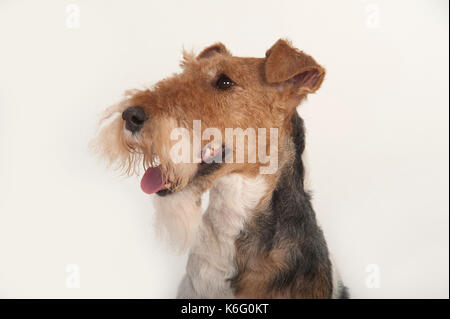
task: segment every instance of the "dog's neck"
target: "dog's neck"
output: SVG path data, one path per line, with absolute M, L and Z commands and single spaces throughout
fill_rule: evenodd
M 255 177 L 250 177 L 235 173 L 219 178 L 214 184 L 210 191 L 210 198 L 203 222 L 209 222 L 213 221 L 224 226 L 225 229 L 231 229 L 237 219 L 242 223 L 247 219 L 261 211 L 266 211 L 270 210 L 272 205 L 292 200 L 292 197 L 299 197 L 303 200 L 309 201 L 309 197 L 304 188 L 305 169 L 302 156 L 305 148 L 305 142 L 303 120 L 295 113 L 291 120 L 292 126 L 292 130 L 284 142 L 284 146 L 280 154 L 280 167 L 278 173 L 272 176 L 268 175 L 258 175 Z
M 235 173 L 219 178 L 210 190 L 209 198 L 209 205 L 204 215 L 203 222 L 218 225 L 227 232 L 238 224 L 241 225 L 248 219 L 262 211 L 267 212 L 276 209 L 274 205 L 281 205 L 294 199 L 297 201 L 309 202 L 309 196 L 304 187 L 305 169 L 302 156 L 305 146 L 305 142 L 303 120 L 295 113 L 291 120 L 292 126 L 292 131 L 286 138 L 284 145 L 280 154 L 281 160 L 278 174 L 270 176 L 268 175 L 258 175 L 255 177 L 250 177 Z M 216 231 L 220 232 L 220 228 Z
M 332 296 L 331 273 L 331 265 L 328 255 L 328 250 L 322 232 L 318 226 L 315 215 L 308 192 L 304 188 L 304 181 L 305 171 L 302 158 L 305 145 L 303 121 L 296 113 L 292 118 L 292 131 L 289 145 L 284 148 L 285 159 L 281 165 L 279 175 L 270 197 L 269 203 L 255 213 L 246 224 L 235 241 L 236 253 L 236 274 L 230 280 L 232 289 L 235 295 L 240 298 L 286 297 L 295 298 L 328 298 Z

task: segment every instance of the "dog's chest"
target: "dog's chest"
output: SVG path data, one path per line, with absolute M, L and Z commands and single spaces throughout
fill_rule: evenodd
M 204 215 L 196 241 L 190 251 L 187 269 L 187 276 L 190 280 L 192 290 L 196 297 L 205 298 L 233 298 L 233 293 L 230 287 L 229 279 L 236 273 L 235 260 L 236 247 L 234 242 L 244 226 L 245 221 L 249 218 L 268 188 L 262 177 L 251 179 L 234 174 L 222 178 L 216 182 L 215 186 L 211 189 L 209 206 Z

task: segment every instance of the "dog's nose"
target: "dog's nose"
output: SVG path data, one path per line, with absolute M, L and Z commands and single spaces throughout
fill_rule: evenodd
M 122 113 L 122 117 L 126 122 L 125 126 L 127 130 L 132 131 L 130 132 L 135 133 L 137 132 L 142 128 L 144 123 L 148 118 L 148 117 L 143 108 L 137 106 L 133 106 L 128 108 Z

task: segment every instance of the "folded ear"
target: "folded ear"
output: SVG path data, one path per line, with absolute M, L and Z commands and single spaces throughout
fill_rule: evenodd
M 285 40 L 280 39 L 266 52 L 265 71 L 265 76 L 268 83 L 290 83 L 297 94 L 314 93 L 320 86 L 325 76 L 325 69 L 318 64 L 312 57 L 294 48 L 290 43 Z
M 209 58 L 214 56 L 218 54 L 226 55 L 231 56 L 231 54 L 227 49 L 222 43 L 218 42 L 204 49 L 197 57 L 197 59 Z

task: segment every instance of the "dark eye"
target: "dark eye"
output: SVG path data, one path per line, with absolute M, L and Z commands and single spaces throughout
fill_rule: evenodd
M 219 89 L 222 90 L 227 90 L 234 86 L 235 84 L 227 75 L 223 74 L 221 74 L 218 79 L 215 86 Z

